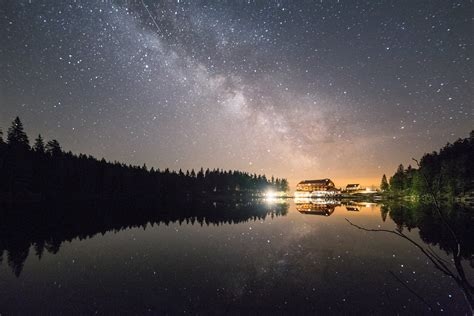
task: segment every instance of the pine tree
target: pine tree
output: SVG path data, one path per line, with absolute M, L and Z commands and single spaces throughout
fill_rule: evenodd
M 414 174 L 412 182 L 412 193 L 415 195 L 421 195 L 427 192 L 426 184 L 422 174 L 420 173 L 423 171 L 419 171 Z
M 285 179 L 281 179 L 280 183 L 281 189 L 281 191 L 285 191 L 283 192 L 289 191 L 289 185 L 287 180 Z
M 41 153 L 45 153 L 45 146 L 44 141 L 40 133 L 37 138 L 36 137 L 35 142 L 33 146 L 33 150 L 36 152 Z
M 57 156 L 61 154 L 62 152 L 61 146 L 57 140 L 54 139 L 50 141 L 46 144 L 46 152 L 53 156 Z
M 29 149 L 30 148 L 28 136 L 27 135 L 24 131 L 23 125 L 19 117 L 16 117 L 14 121 L 13 120 L 12 125 L 8 130 L 7 138 L 7 142 L 10 146 L 17 147 L 21 147 Z
M 3 144 L 4 144 L 3 136 L 3 132 L 0 128 L 0 145 Z
M 197 178 L 201 180 L 204 178 L 204 171 L 202 167 L 201 168 L 197 174 Z
M 381 190 L 384 191 L 384 192 L 389 190 L 389 186 L 386 175 L 384 174 L 383 174 L 380 187 Z
M 279 178 L 276 178 L 275 181 L 275 186 L 277 190 L 281 190 L 281 182 Z
M 396 173 L 401 174 L 405 173 L 404 172 L 404 168 L 403 164 L 400 164 L 397 169 Z
M 391 190 L 396 192 L 398 191 L 402 191 L 404 188 L 405 179 L 405 175 L 404 168 L 402 164 L 400 164 L 396 172 L 392 177 L 390 180 L 390 186 Z

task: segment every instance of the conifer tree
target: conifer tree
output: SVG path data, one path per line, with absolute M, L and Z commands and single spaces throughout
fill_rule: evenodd
M 389 186 L 386 175 L 384 174 L 383 174 L 381 182 L 380 189 L 383 191 L 387 191 L 389 190 Z
M 17 116 L 13 122 L 12 121 L 12 126 L 8 129 L 7 140 L 7 142 L 10 146 L 15 147 L 21 147 L 29 149 L 30 148 L 28 136 L 27 135 L 24 131 L 23 125 L 21 121 L 18 116 Z
M 49 143 L 46 144 L 46 152 L 53 156 L 57 156 L 61 154 L 62 152 L 61 146 L 60 146 L 59 142 L 55 139 L 52 140 L 47 142 Z
M 404 168 L 402 164 L 400 164 L 397 169 L 396 173 L 394 174 L 390 180 L 390 187 L 392 190 L 393 191 L 402 191 L 404 188 L 405 176 L 405 172 Z
M 37 138 L 36 137 L 35 142 L 33 146 L 33 150 L 36 152 L 41 153 L 45 153 L 45 146 L 44 141 L 40 133 Z

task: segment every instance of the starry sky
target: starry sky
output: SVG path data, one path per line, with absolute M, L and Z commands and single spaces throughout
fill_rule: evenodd
M 31 139 L 40 133 L 47 139 L 57 138 L 65 149 L 123 162 L 171 169 L 210 168 L 236 169 L 287 178 L 293 188 L 299 180 L 330 177 L 339 187 L 351 182 L 378 186 L 382 174 L 392 175 L 398 163 L 409 164 L 412 157 L 419 157 L 461 137 L 467 137 L 474 125 L 472 44 L 473 40 L 473 1 L 358 1 L 352 0 L 284 1 L 200 1 L 196 0 L 164 1 L 141 0 L 93 1 L 14 1 L 0 0 L 0 126 L 5 132 L 15 116 L 20 116 Z

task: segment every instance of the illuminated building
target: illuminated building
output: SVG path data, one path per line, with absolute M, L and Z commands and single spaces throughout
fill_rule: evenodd
M 305 180 L 298 183 L 296 188 L 295 197 L 314 197 L 333 196 L 338 194 L 341 192 L 335 188 L 335 185 L 330 179 L 326 178 L 327 179 L 309 180 Z
M 348 192 L 354 192 L 360 190 L 361 188 L 359 184 L 349 184 L 347 185 L 345 190 Z

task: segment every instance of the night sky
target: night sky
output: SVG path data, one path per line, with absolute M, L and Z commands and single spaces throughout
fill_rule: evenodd
M 345 0 L 299 1 L 79 1 L 0 1 L 0 126 L 5 132 L 15 116 L 20 115 L 31 140 L 40 132 L 46 139 L 57 138 L 64 149 L 125 162 L 163 169 L 217 168 L 236 169 L 288 178 L 292 186 L 302 179 L 330 177 L 339 187 L 351 182 L 377 186 L 383 173 L 392 174 L 399 163 L 409 164 L 411 160 L 468 134 L 474 127 L 473 82 L 473 3 L 469 1 L 361 1 Z

